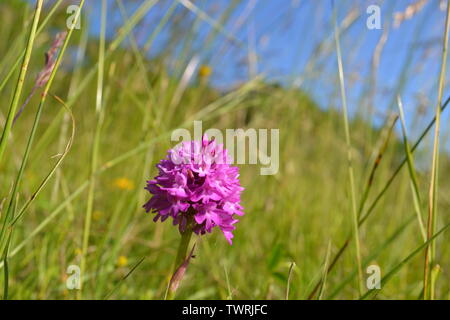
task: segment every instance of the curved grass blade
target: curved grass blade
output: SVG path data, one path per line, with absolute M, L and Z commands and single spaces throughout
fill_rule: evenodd
M 290 284 L 292 276 L 293 271 L 296 265 L 295 262 L 292 262 L 289 269 L 287 283 L 285 299 L 288 300 L 289 300 Z M 227 277 L 227 282 L 229 293 L 230 295 L 230 288 L 228 282 L 228 276 L 226 273 Z
M 146 258 L 147 257 L 144 257 L 140 259 L 132 268 L 119 282 L 104 299 L 104 300 L 108 300 L 114 293 L 123 283 L 139 266 L 143 263 Z
M 36 191 L 32 195 L 29 199 L 23 206 L 21 210 L 20 210 L 15 218 L 11 223 L 9 227 L 13 227 L 17 222 L 23 215 L 33 201 L 39 194 L 48 182 L 52 177 L 57 169 L 58 169 L 70 150 L 72 146 L 73 140 L 75 136 L 75 119 L 71 109 L 67 107 L 62 99 L 54 95 L 52 95 L 57 101 L 61 103 L 68 112 L 70 116 L 72 122 L 72 126 L 71 135 L 63 152 L 59 157 L 57 161 L 50 171 L 40 184 Z

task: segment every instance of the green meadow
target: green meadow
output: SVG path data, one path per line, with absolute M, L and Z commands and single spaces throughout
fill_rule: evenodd
M 137 0 L 134 11 L 125 10 L 126 1 L 107 1 L 122 21 L 116 29 L 107 29 L 111 9 L 106 9 L 104 0 L 95 14 L 97 35 L 88 31 L 93 28 L 81 9 L 81 29 L 66 29 L 67 1 L 7 1 L 0 2 L 0 136 L 0 296 L 6 299 L 164 299 L 181 235 L 170 221 L 153 223 L 153 214 L 146 213 L 143 206 L 151 195 L 143 188 L 157 173 L 156 165 L 175 143 L 170 140 L 171 132 L 179 127 L 193 130 L 193 121 L 203 121 L 203 128 L 279 129 L 279 169 L 275 175 L 260 175 L 261 164 L 239 164 L 245 215 L 239 218 L 231 247 L 218 229 L 201 237 L 194 236 L 191 243 L 196 243 L 195 253 L 176 293 L 178 299 L 450 299 L 450 233 L 446 230 L 450 221 L 450 159 L 446 151 L 446 109 L 439 113 L 437 105 L 445 106 L 445 64 L 436 75 L 438 97 L 430 102 L 425 115 L 397 102 L 391 112 L 384 112 L 375 126 L 370 109 L 346 110 L 348 89 L 345 57 L 350 50 L 342 40 L 349 26 L 341 23 L 346 12 L 340 12 L 336 25 L 330 19 L 331 35 L 317 44 L 317 51 L 309 62 L 314 65 L 319 55 L 330 55 L 336 75 L 331 109 L 323 107 L 308 90 L 270 80 L 263 73 L 251 75 L 226 89 L 219 88 L 211 82 L 218 68 L 194 57 L 192 40 L 202 23 L 210 25 L 201 48 L 210 51 L 216 39 L 224 39 L 224 46 L 245 46 L 225 26 L 241 1 L 233 1 L 214 19 L 200 9 L 202 1 L 162 1 L 170 4 L 154 25 L 142 27 L 141 22 L 159 1 Z M 54 66 L 14 122 L 13 118 L 37 84 L 40 72 L 46 68 L 45 53 L 49 51 L 57 32 L 68 31 L 65 39 L 58 47 Z M 436 60 L 442 66 L 446 56 L 446 26 L 442 20 Z M 150 58 L 146 53 L 158 44 L 154 42 L 161 30 L 169 30 L 167 45 Z M 68 287 L 74 273 L 72 266 L 81 270 L 81 289 Z M 381 272 L 380 288 L 369 287 L 374 275 L 374 267 Z M 188 63 L 171 61 L 176 47 L 179 57 L 189 57 Z M 403 121 L 409 129 L 417 119 L 421 120 L 414 133 L 402 129 Z M 147 32 L 143 46 L 137 39 L 139 32 Z M 436 123 L 440 129 L 439 146 L 435 138 Z M 193 28 L 182 25 L 188 15 Z M 363 106 L 370 96 L 360 97 Z

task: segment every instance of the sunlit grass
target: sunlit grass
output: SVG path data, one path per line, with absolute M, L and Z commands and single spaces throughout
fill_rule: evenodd
M 124 1 L 115 1 L 122 26 L 116 30 L 107 29 L 112 1 L 103 0 L 103 9 L 98 15 L 99 38 L 90 37 L 87 19 L 82 19 L 82 28 L 69 33 L 49 83 L 31 101 L 13 128 L 8 122 L 29 92 L 43 63 L 41 54 L 49 48 L 54 31 L 65 27 L 65 13 L 59 0 L 44 9 L 38 23 L 33 23 L 34 10 L 13 12 L 25 23 L 9 29 L 8 39 L 16 39 L 10 46 L 1 46 L 3 59 L 0 63 L 0 130 L 7 137 L 1 141 L 5 152 L 0 158 L 0 223 L 5 226 L 2 232 L 2 259 L 0 263 L 2 296 L 11 299 L 163 299 L 180 236 L 170 224 L 153 223 L 142 207 L 148 196 L 144 191 L 145 181 L 156 174 L 155 165 L 172 145 L 170 138 L 171 131 L 182 126 L 192 130 L 193 120 L 203 120 L 203 128 L 280 128 L 280 172 L 273 176 L 261 176 L 257 165 L 240 165 L 241 183 L 246 189 L 242 196 L 246 215 L 239 221 L 231 248 L 216 231 L 197 243 L 198 250 L 177 293 L 177 299 L 333 299 L 384 298 L 416 299 L 422 297 L 424 274 L 423 252 L 428 245 L 438 243 L 430 272 L 435 298 L 448 298 L 450 290 L 448 229 L 448 156 L 441 152 L 439 188 L 434 189 L 439 213 L 435 228 L 426 235 L 424 194 L 432 171 L 417 159 L 430 154 L 428 136 L 437 124 L 444 129 L 440 118 L 448 104 L 440 81 L 439 107 L 435 118 L 425 118 L 427 127 L 406 131 L 410 121 L 405 107 L 383 116 L 383 125 L 375 127 L 365 109 L 350 113 L 347 96 L 351 89 L 346 72 L 346 57 L 351 50 L 343 39 L 359 15 L 351 12 L 341 21 L 338 14 L 329 37 L 318 43 L 304 74 L 291 76 L 306 79 L 314 69 L 314 77 L 326 77 L 313 68 L 323 56 L 333 56 L 336 93 L 329 99 L 337 104 L 337 108 L 324 110 L 315 103 L 309 94 L 288 84 L 274 86 L 260 74 L 221 92 L 210 83 L 221 67 L 205 59 L 215 40 L 221 39 L 223 48 L 235 47 L 245 51 L 250 48 L 227 26 L 240 1 L 233 1 L 217 20 L 195 2 L 182 0 L 170 1 L 161 19 L 147 31 L 148 37 L 143 42 L 138 29 L 147 13 L 158 5 L 158 1 L 143 0 L 130 15 Z M 146 53 L 157 46 L 156 39 L 181 13 L 191 15 L 194 27 L 173 41 L 182 44 L 178 59 L 170 69 L 170 52 L 163 52 L 150 59 Z M 366 268 L 374 263 L 382 269 L 382 289 L 375 291 L 366 289 Z M 67 269 L 70 265 L 82 266 L 82 291 L 66 289 Z M 202 49 L 195 49 L 189 40 L 203 23 L 211 27 Z M 407 79 L 402 75 L 394 85 L 399 94 Z M 19 67 L 30 60 L 28 68 Z M 433 150 L 435 160 L 439 148 Z

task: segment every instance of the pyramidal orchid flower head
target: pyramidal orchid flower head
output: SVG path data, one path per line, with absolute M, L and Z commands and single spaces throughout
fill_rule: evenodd
M 157 165 L 159 173 L 153 180 L 149 180 L 145 189 L 149 191 L 152 197 L 144 206 L 145 210 L 156 214 L 154 218 L 155 222 L 159 220 L 164 221 L 171 217 L 174 225 L 178 225 L 181 234 L 188 228 L 199 235 L 211 232 L 214 227 L 221 229 L 229 243 L 232 244 L 233 232 L 235 228 L 236 217 L 244 214 L 240 201 L 240 196 L 243 189 L 240 185 L 238 167 L 232 166 L 227 151 L 222 144 L 217 144 L 215 140 L 209 140 L 205 134 L 201 141 L 184 141 L 168 151 L 166 158 L 162 159 Z

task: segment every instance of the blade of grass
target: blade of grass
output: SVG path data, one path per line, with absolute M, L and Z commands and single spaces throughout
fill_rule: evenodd
M 98 158 L 101 134 L 104 118 L 104 103 L 103 99 L 104 81 L 105 50 L 107 11 L 107 4 L 106 0 L 102 0 L 99 48 L 98 57 L 98 64 L 97 87 L 95 111 L 96 117 L 96 127 L 94 135 L 91 153 L 90 172 L 90 179 L 88 191 L 87 206 L 84 221 L 82 244 L 81 262 L 80 265 L 81 274 L 83 274 L 86 269 L 86 259 L 89 243 L 92 216 L 96 183 L 94 173 L 97 169 Z M 82 300 L 83 289 L 82 287 L 78 292 L 78 298 Z
M 242 48 L 246 48 L 245 44 L 243 43 L 233 35 L 226 31 L 224 27 L 213 19 L 190 1 L 188 0 L 177 0 L 179 3 L 192 12 L 221 33 L 229 40 L 234 44 L 238 45 L 238 47 Z
M 3 300 L 8 300 L 9 290 L 9 269 L 8 256 L 8 252 L 10 245 L 11 238 L 11 234 L 9 234 L 7 241 L 7 242 L 3 251 L 2 257 L 2 261 L 4 266 L 4 279 Z
M 363 210 L 367 200 L 370 192 L 372 188 L 375 176 L 389 143 L 394 127 L 398 119 L 398 116 L 394 116 L 390 122 L 390 126 L 386 129 L 387 131 L 386 136 L 381 147 L 379 149 L 368 178 L 367 182 L 362 198 L 361 198 L 358 210 L 358 216 L 360 216 Z
M 438 181 L 439 159 L 439 139 L 440 133 L 441 111 L 440 107 L 442 100 L 445 81 L 446 64 L 447 60 L 448 38 L 448 34 L 450 26 L 450 1 L 447 1 L 447 11 L 443 43 L 442 58 L 440 74 L 439 80 L 438 99 L 436 110 L 436 123 L 434 135 L 433 154 L 432 161 L 431 178 L 429 190 L 428 216 L 427 227 L 427 239 L 430 239 L 436 228 Z M 435 263 L 436 247 L 435 241 L 431 241 L 427 247 L 425 252 L 424 275 L 424 299 L 434 299 L 435 294 L 434 290 L 430 290 L 430 271 Z
M 145 2 L 136 10 L 132 16 L 123 27 L 119 29 L 117 36 L 115 37 L 107 51 L 109 53 L 115 51 L 123 41 L 130 33 L 137 24 L 144 18 L 147 13 L 159 0 L 150 0 Z
M 171 5 L 150 35 L 143 47 L 143 51 L 146 53 L 150 50 L 153 44 L 155 39 L 167 23 L 171 17 L 175 10 L 178 5 L 178 4 L 177 0 L 173 0 L 172 4 Z
M 144 257 L 140 259 L 133 267 L 119 282 L 114 288 L 104 299 L 104 300 L 108 300 L 114 293 L 123 283 L 139 266 L 143 263 L 146 258 L 147 257 Z
M 225 279 L 227 287 L 228 297 L 227 295 L 227 300 L 232 300 L 233 298 L 233 294 L 230 283 L 229 278 L 229 277 L 226 265 L 224 264 L 223 268 L 224 266 Z
M 413 192 L 414 204 L 415 209 L 420 230 L 424 241 L 426 241 L 426 233 L 425 228 L 422 217 L 421 203 L 421 199 L 417 180 L 416 173 L 413 156 L 411 152 L 410 146 L 408 141 L 407 134 L 406 124 L 404 116 L 403 105 L 400 96 L 398 96 L 398 105 L 401 122 L 402 132 L 403 136 L 403 140 L 405 151 L 408 167 L 409 174 L 411 181 L 411 187 Z
M 437 280 L 439 276 L 441 270 L 440 265 L 436 264 L 431 271 L 430 280 L 430 291 L 433 292 L 435 291 Z
M 8 261 L 9 255 L 9 251 L 11 243 L 13 233 L 10 229 L 5 247 L 3 251 L 2 261 L 4 265 L 4 285 L 3 296 L 3 300 L 8 300 L 9 292 L 9 265 Z M 15 213 L 17 206 L 18 198 L 18 194 L 17 196 L 14 205 L 13 211 L 13 215 Z
M 333 16 L 335 39 L 340 87 L 342 103 L 344 124 L 345 137 L 347 148 L 348 171 L 350 187 L 352 212 L 353 234 L 355 242 L 355 251 L 356 259 L 359 270 L 359 279 L 358 284 L 359 292 L 362 293 L 363 287 L 362 288 L 363 278 L 360 247 L 359 232 L 358 216 L 356 204 L 356 195 L 354 179 L 353 157 L 352 152 L 352 145 L 350 135 L 350 129 L 348 116 L 347 103 L 345 88 L 345 83 L 339 36 L 339 31 L 337 23 L 337 10 L 335 5 L 333 5 Z
M 285 299 L 288 300 L 289 300 L 290 284 L 292 276 L 292 274 L 296 264 L 294 263 L 296 262 L 292 262 L 290 265 L 290 266 L 288 274 L 287 283 Z M 227 282 L 228 280 L 228 275 L 227 277 Z
M 329 261 L 331 249 L 331 241 L 329 241 L 328 245 L 323 269 L 323 273 L 321 281 L 321 287 L 318 296 L 318 300 L 322 300 L 323 295 L 325 291 L 327 278 L 328 273 L 327 272 Z

